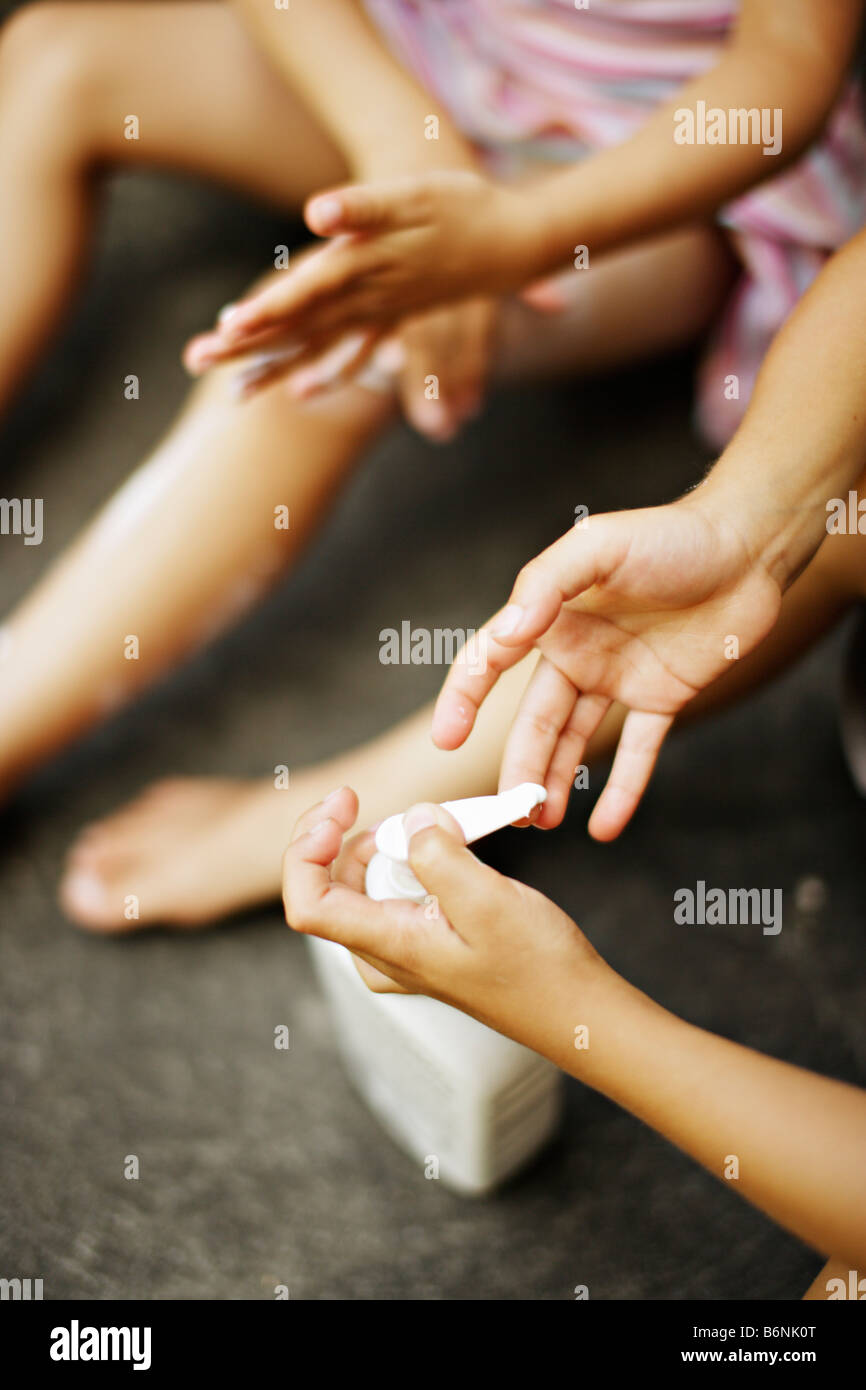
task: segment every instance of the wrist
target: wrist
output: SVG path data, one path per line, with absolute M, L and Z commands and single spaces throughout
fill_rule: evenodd
M 568 266 L 574 257 L 569 237 L 564 237 L 551 228 L 546 215 L 545 199 L 537 184 L 517 187 L 509 186 L 502 190 L 508 201 L 503 238 L 514 273 L 515 286 L 522 286 L 544 278 Z
M 524 1026 L 513 1034 L 518 1040 L 547 1057 L 563 1070 L 589 1085 L 595 1085 L 600 1062 L 598 1043 L 607 1026 L 607 1019 L 618 1010 L 630 987 L 585 941 L 567 964 L 558 968 L 541 994 L 524 1013 Z
M 774 467 L 769 449 L 740 448 L 734 443 L 723 455 L 704 481 L 682 500 L 683 505 L 697 506 L 713 525 L 724 547 L 741 549 L 744 567 L 763 570 L 784 591 L 814 555 L 826 534 L 826 495 L 819 481 L 798 482 L 803 475 L 794 459 Z
M 562 1051 L 553 1059 L 570 1075 L 634 1113 L 640 1113 L 642 1096 L 652 1080 L 655 1067 L 652 1056 L 654 1039 L 668 1041 L 688 1026 L 603 963 L 602 967 L 592 972 L 572 1001 L 569 1020 L 562 1016 L 559 1031 L 565 1033 L 565 1024 L 573 1019 L 568 1037 L 562 1040 Z

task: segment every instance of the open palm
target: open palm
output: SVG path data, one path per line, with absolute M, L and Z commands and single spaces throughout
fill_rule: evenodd
M 549 793 L 539 823 L 550 827 L 562 820 L 574 775 L 588 742 L 614 700 L 628 709 L 610 776 L 590 820 L 590 831 L 598 840 L 615 838 L 631 817 L 650 778 L 659 750 L 678 710 L 762 640 L 775 623 L 781 600 L 780 586 L 750 554 L 732 525 L 710 517 L 693 496 L 672 505 L 589 517 L 521 570 L 507 607 L 489 621 L 474 640 L 474 660 L 456 660 L 436 704 L 433 733 L 439 747 L 456 748 L 468 737 L 479 707 L 501 673 L 535 648 L 542 654 L 509 733 L 500 780 L 503 789 L 526 779 L 545 784 Z

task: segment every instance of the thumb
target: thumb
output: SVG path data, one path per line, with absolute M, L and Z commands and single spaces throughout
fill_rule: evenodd
M 304 217 L 309 229 L 317 235 L 328 236 L 350 232 L 381 232 L 417 226 L 426 220 L 427 202 L 419 181 L 410 177 L 374 185 L 349 185 L 315 195 L 306 204 Z
M 505 646 L 521 646 L 535 641 L 551 626 L 564 604 L 612 575 L 628 552 L 628 527 L 617 526 L 614 515 L 602 515 L 587 518 L 522 568 L 517 577 L 507 604 L 489 623 L 490 636 Z
M 481 906 L 489 908 L 492 892 L 501 879 L 496 872 L 478 861 L 463 842 L 463 833 L 455 820 L 440 805 L 420 804 L 406 813 L 403 824 L 409 843 L 409 863 L 412 870 L 426 889 L 437 898 L 448 921 L 455 927 L 458 920 L 473 920 Z

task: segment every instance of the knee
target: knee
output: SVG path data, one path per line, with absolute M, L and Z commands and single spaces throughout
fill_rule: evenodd
M 24 5 L 0 26 L 0 109 L 10 113 L 23 140 L 29 140 L 41 150 L 80 148 L 91 119 L 99 76 L 89 35 L 90 24 L 81 24 L 81 6 L 52 0 Z

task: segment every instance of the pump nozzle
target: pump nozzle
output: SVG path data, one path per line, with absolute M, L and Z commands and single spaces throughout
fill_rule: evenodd
M 501 794 L 476 797 L 442 803 L 443 808 L 450 813 L 460 826 L 467 844 L 528 816 L 534 808 L 543 803 L 546 798 L 546 789 L 542 786 L 526 782 Z M 376 832 L 375 841 L 377 850 L 391 859 L 403 863 L 408 862 L 408 843 L 403 824 L 403 814 L 396 814 L 383 821 Z

